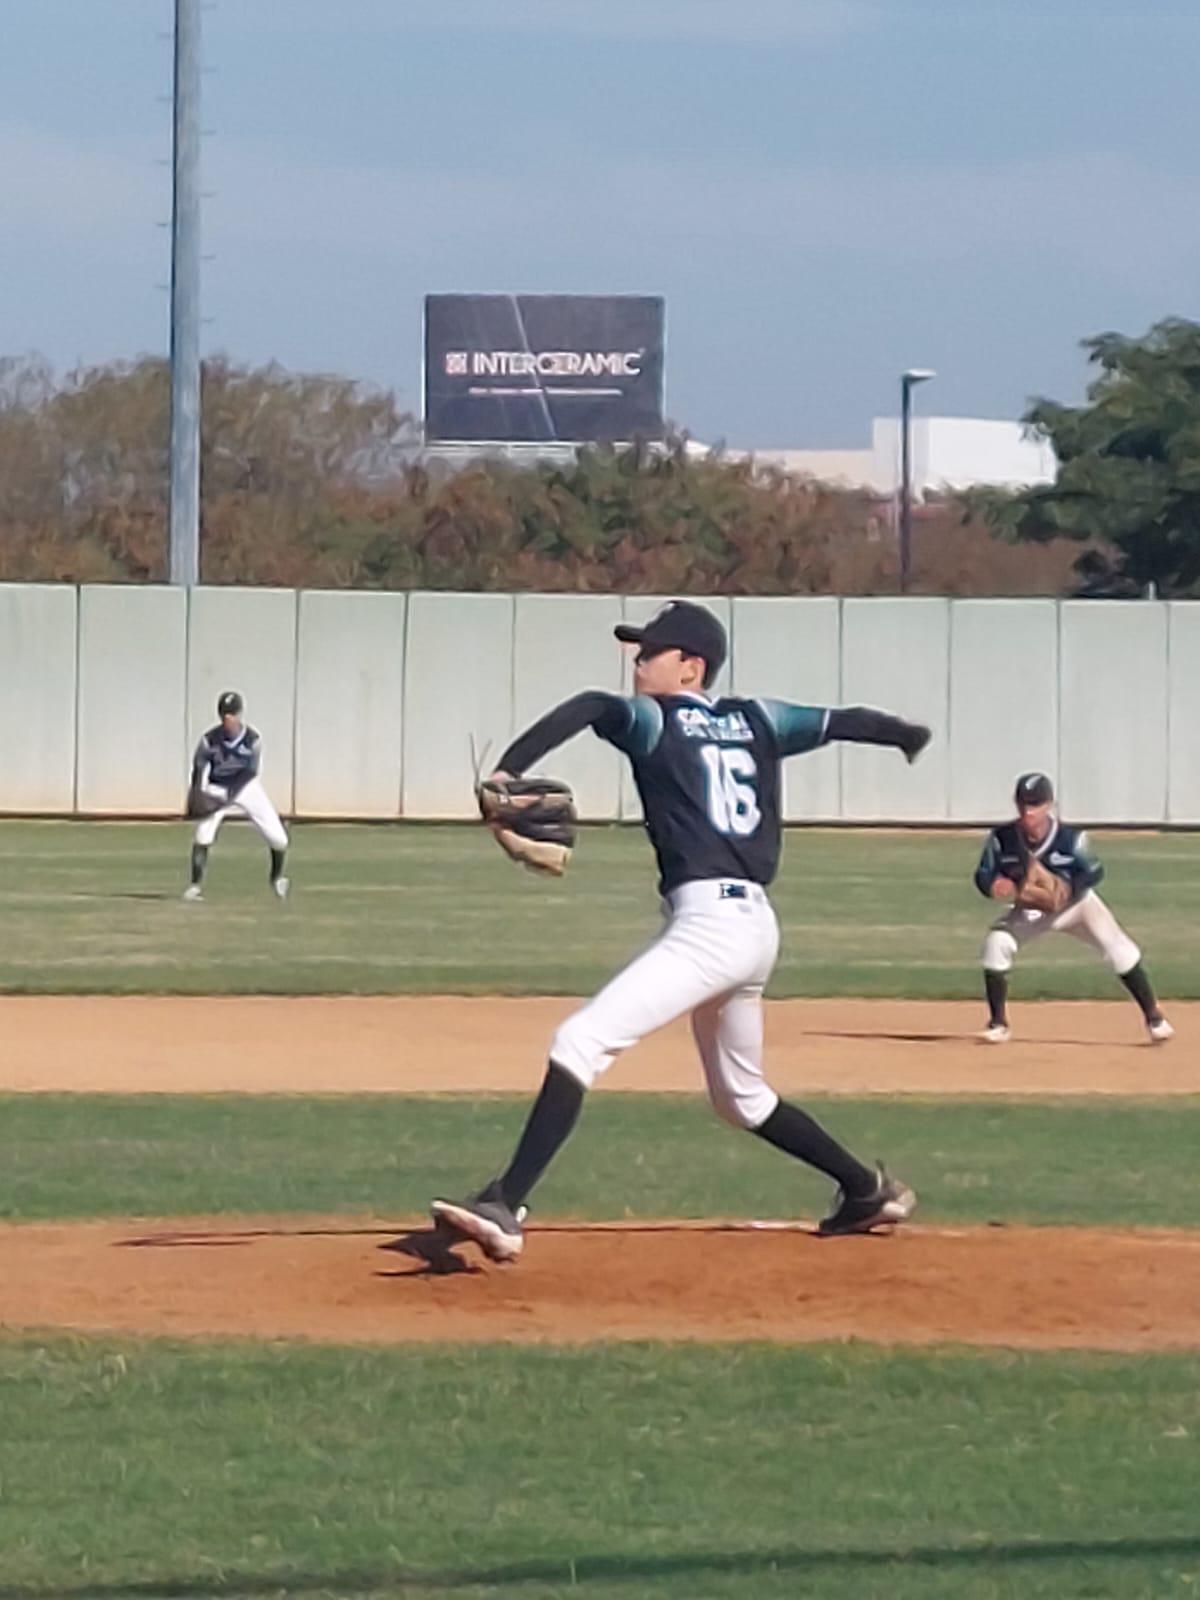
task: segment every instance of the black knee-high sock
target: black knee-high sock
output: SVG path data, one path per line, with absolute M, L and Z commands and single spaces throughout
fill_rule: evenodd
M 1119 975 L 1120 980 L 1138 1004 L 1147 1021 L 1157 1021 L 1160 1016 L 1157 1000 L 1148 975 L 1140 962 L 1127 972 Z
M 271 848 L 270 883 L 276 882 L 282 874 L 285 864 L 286 850 Z
M 878 1184 L 877 1172 L 861 1163 L 820 1126 L 812 1117 L 795 1105 L 781 1100 L 767 1120 L 753 1131 L 767 1142 L 835 1179 L 847 1194 L 856 1198 L 874 1194 Z
M 208 852 L 208 846 L 193 844 L 191 852 L 190 877 L 192 885 L 199 885 L 202 881 L 206 867 Z
M 985 988 L 991 1025 L 1007 1025 L 1007 1001 L 1008 979 L 1007 974 L 993 971 L 985 970 L 984 974 Z
M 563 1068 L 551 1061 L 509 1166 L 488 1188 L 513 1209 L 524 1202 L 556 1153 L 572 1132 L 581 1110 L 585 1092 L 581 1083 Z

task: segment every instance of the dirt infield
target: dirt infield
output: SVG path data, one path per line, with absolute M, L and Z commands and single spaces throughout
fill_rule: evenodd
M 649 1339 L 806 1341 L 853 1338 L 892 1344 L 950 1342 L 1023 1348 L 1200 1349 L 1200 1236 L 1168 1231 L 912 1228 L 889 1238 L 820 1241 L 799 1224 L 546 1225 L 535 1230 L 519 1269 L 480 1269 L 474 1251 L 460 1253 L 473 1270 L 442 1273 L 395 1249 L 395 1228 L 378 1224 L 225 1219 L 0 1226 L 0 1328 L 55 1328 L 154 1335 L 302 1338 L 350 1342 Z M 576 1002 L 552 999 L 3 997 L 0 1090 L 123 1093 L 525 1092 L 537 1085 L 552 1027 Z M 1179 1037 L 1166 1049 L 1147 1046 L 1130 1004 L 1042 1004 L 1017 1010 L 1017 1041 L 999 1050 L 976 1041 L 980 1010 L 974 1004 L 862 1001 L 772 1001 L 767 1024 L 770 1077 L 786 1093 L 1165 1094 L 1200 1093 L 1200 1072 L 1191 1039 L 1200 1035 L 1200 1003 L 1171 1007 Z M 680 1024 L 631 1051 L 604 1081 L 610 1089 L 697 1092 L 701 1086 L 690 1038 Z
M 848 1339 L 911 1345 L 951 1342 L 1033 1349 L 1159 1350 L 1200 1347 L 1200 1237 L 1175 1232 L 1054 1229 L 913 1229 L 894 1236 L 822 1241 L 793 1225 L 775 1232 L 742 1224 L 563 1225 L 535 1230 L 519 1267 L 435 1273 L 394 1248 L 395 1232 L 381 1225 L 329 1221 L 213 1220 L 12 1226 L 0 1229 L 0 1323 L 10 1329 L 48 1327 L 144 1335 L 300 1338 L 342 1342 L 454 1341 L 759 1340 L 788 1343 Z
M 529 1091 L 540 1081 L 549 1038 L 557 1021 L 579 1002 L 559 999 L 357 997 L 9 997 L 0 998 L 0 1091 L 234 1093 L 479 1092 Z M 1200 1003 L 1179 1003 L 1169 1009 L 1179 1035 L 1168 1048 L 1148 1047 L 1131 1002 L 1033 1004 L 1015 1009 L 1016 1040 L 1000 1049 L 979 1044 L 980 1007 L 974 1003 L 849 1000 L 787 1000 L 767 1004 L 768 1074 L 786 1093 L 1144 1094 L 1200 1094 L 1200 1068 L 1193 1041 L 1200 1037 Z M 629 1052 L 602 1082 L 612 1090 L 698 1091 L 701 1078 L 686 1025 L 678 1023 Z

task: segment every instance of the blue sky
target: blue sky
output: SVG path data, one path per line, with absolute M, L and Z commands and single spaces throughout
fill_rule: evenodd
M 1200 316 L 1200 4 L 1143 0 L 486 0 L 219 0 L 205 11 L 205 250 L 205 349 L 371 379 L 418 407 L 421 299 L 427 291 L 661 292 L 668 306 L 668 411 L 699 437 L 745 446 L 862 444 L 871 416 L 894 409 L 897 374 L 908 364 L 939 370 L 921 403 L 943 414 L 1015 416 L 1034 393 L 1077 399 L 1086 378 L 1077 340 L 1104 328 L 1138 332 L 1165 314 Z M 38 349 L 61 367 L 166 350 L 169 187 L 170 0 L 0 0 L 0 355 Z

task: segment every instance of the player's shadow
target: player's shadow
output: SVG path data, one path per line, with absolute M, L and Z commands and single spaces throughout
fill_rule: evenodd
M 932 1044 L 960 1044 L 963 1036 L 938 1033 L 904 1031 L 827 1029 L 823 1030 L 805 1029 L 805 1037 L 867 1041 L 910 1042 Z
M 804 1036 L 809 1038 L 838 1039 L 871 1042 L 906 1042 L 960 1047 L 964 1044 L 983 1043 L 975 1033 L 941 1033 L 879 1030 L 805 1029 Z M 1035 1035 L 1023 1035 L 1020 1042 L 1042 1046 L 1063 1047 L 1093 1050 L 1100 1047 L 1100 1041 L 1074 1038 L 1042 1038 Z M 1107 1041 L 1102 1045 L 1106 1051 L 1120 1045 L 1120 1041 Z M 1129 1041 L 1129 1048 L 1144 1048 L 1139 1041 Z
M 474 1272 L 481 1270 L 454 1253 L 455 1240 L 434 1225 L 397 1234 L 396 1227 L 349 1225 L 343 1226 L 283 1226 L 237 1229 L 176 1230 L 136 1236 L 116 1241 L 114 1248 L 133 1249 L 223 1249 L 246 1248 L 265 1238 L 380 1238 L 384 1241 L 377 1248 L 407 1256 L 420 1264 L 417 1271 L 377 1273 L 383 1277 L 406 1277 Z
M 259 1240 L 270 1238 L 341 1237 L 379 1238 L 385 1240 L 376 1248 L 408 1256 L 420 1264 L 416 1271 L 376 1273 L 381 1277 L 409 1277 L 476 1272 L 482 1270 L 453 1253 L 456 1242 L 435 1226 L 398 1233 L 395 1227 L 348 1226 L 272 1227 L 223 1230 L 180 1230 L 133 1237 L 117 1241 L 114 1247 L 128 1249 L 228 1249 L 249 1247 Z
M 270 1238 L 379 1237 L 394 1239 L 397 1233 L 396 1227 L 348 1224 L 344 1226 L 284 1226 L 235 1229 L 174 1230 L 136 1236 L 117 1241 L 115 1248 L 192 1248 L 245 1246 L 257 1240 Z
M 792 1574 L 846 1578 L 861 1572 L 865 1584 L 892 1567 L 910 1574 L 915 1567 L 934 1573 L 1017 1577 L 1032 1592 L 1053 1593 L 1057 1587 L 1051 1573 L 1037 1570 L 1057 1563 L 1191 1560 L 1200 1555 L 1200 1534 L 1160 1538 L 1027 1540 L 971 1545 L 925 1545 L 859 1549 L 785 1547 L 669 1554 L 610 1554 L 553 1559 L 541 1558 L 495 1566 L 420 1572 L 390 1566 L 327 1573 L 240 1573 L 223 1566 L 219 1580 L 189 1576 L 54 1587 L 0 1583 L 0 1600 L 44 1600 L 51 1591 L 60 1600 L 160 1600 L 168 1594 L 178 1600 L 215 1600 L 216 1596 L 253 1600 L 257 1597 L 335 1595 L 347 1600 L 390 1594 L 446 1594 L 467 1590 L 498 1591 L 522 1584 L 577 1589 L 584 1595 L 592 1585 L 626 1586 L 633 1595 L 660 1581 L 722 1577 L 751 1581 L 758 1575 Z M 879 1592 L 880 1577 L 866 1592 Z
M 113 1248 L 146 1249 L 237 1247 L 272 1238 L 379 1238 L 385 1241 L 376 1248 L 427 1261 L 465 1243 L 433 1225 L 399 1231 L 397 1226 L 349 1224 L 344 1225 L 292 1226 L 287 1225 L 224 1229 L 216 1228 L 167 1230 L 116 1240 Z M 773 1220 L 699 1219 L 655 1221 L 625 1220 L 599 1221 L 539 1221 L 534 1230 L 538 1235 L 594 1236 L 602 1234 L 643 1235 L 788 1233 L 803 1237 L 823 1238 L 815 1224 L 796 1218 Z M 886 1230 L 856 1238 L 886 1237 Z
M 112 890 L 108 891 L 71 891 L 68 897 L 98 900 L 166 901 L 179 899 L 179 894 L 164 890 L 149 890 L 145 891 L 133 890 Z
M 418 1263 L 416 1270 L 379 1271 L 374 1276 L 384 1278 L 403 1278 L 454 1275 L 464 1273 L 479 1273 L 483 1268 L 466 1260 L 456 1253 L 456 1245 L 461 1246 L 462 1242 L 446 1234 L 444 1230 L 435 1225 L 410 1231 L 379 1245 L 378 1250 L 402 1255 Z

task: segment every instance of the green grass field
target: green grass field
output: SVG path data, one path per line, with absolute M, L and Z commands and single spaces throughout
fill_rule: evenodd
M 1114 1356 L 826 1347 L 635 1345 L 349 1349 L 302 1344 L 90 1339 L 11 1331 L 0 1339 L 0 1600 L 455 1596 L 509 1600 L 864 1600 L 1151 1600 L 1200 1594 L 1200 1401 L 1194 1355 Z M 553 885 L 514 872 L 476 828 L 311 826 L 295 830 L 293 901 L 273 902 L 258 841 L 233 832 L 214 854 L 208 903 L 179 904 L 188 838 L 183 826 L 0 822 L 0 991 L 587 992 L 655 928 L 648 846 L 636 830 L 588 829 L 567 882 Z M 410 1216 L 438 1189 L 470 1184 L 501 1162 L 525 1111 L 518 1098 L 145 1096 L 0 1096 L 0 1217 L 8 1221 L 243 1212 Z M 1200 1226 L 1200 1191 L 1190 1180 L 1200 1128 L 1200 1097 L 1170 1101 L 835 1100 L 812 1108 L 863 1154 L 884 1156 L 919 1188 L 926 1221 Z M 974 996 L 975 955 L 988 912 L 969 884 L 978 838 L 946 834 L 803 832 L 790 835 L 777 896 L 787 939 L 774 994 Z M 539 1217 L 813 1215 L 829 1188 L 681 1097 L 599 1095 L 536 1199 Z M 1165 996 L 1200 996 L 1194 930 L 1200 920 L 1200 836 L 1101 837 L 1111 903 L 1141 942 Z M 1111 976 L 1064 940 L 1025 962 L 1016 989 L 1024 996 L 1110 996 Z
M 279 1343 L 133 1341 L 22 1335 L 0 1342 L 0 1600 L 156 1600 L 160 1596 L 326 1596 L 343 1600 L 430 1595 L 733 1600 L 734 1596 L 985 1600 L 1039 1594 L 1083 1599 L 1188 1595 L 1200 1581 L 1200 1401 L 1193 1358 L 825 1348 L 638 1346 L 347 1349 Z M 466 1182 L 495 1165 L 524 1112 L 518 1099 L 10 1096 L 0 1101 L 0 1174 L 9 1219 L 224 1211 L 413 1213 L 444 1179 Z M 1187 1181 L 1200 1128 L 1200 1102 L 934 1102 L 914 1099 L 816 1106 L 851 1143 L 885 1152 L 922 1188 L 927 1219 L 1200 1225 L 1200 1199 Z M 539 1216 L 812 1214 L 828 1188 L 679 1097 L 599 1096 L 539 1196 Z
M 196 907 L 181 904 L 190 833 L 183 825 L 8 821 L 0 824 L 0 990 L 42 992 L 339 992 L 588 993 L 656 931 L 658 914 L 649 846 L 638 828 L 586 829 L 567 880 L 549 882 L 515 870 L 478 827 L 309 825 L 294 830 L 292 901 L 280 906 L 267 892 L 265 850 L 249 829 L 229 829 L 213 853 L 207 902 Z M 990 912 L 969 882 L 981 841 L 979 835 L 801 829 L 789 834 L 775 896 L 784 929 L 784 950 L 771 990 L 776 996 L 841 994 L 947 998 L 977 994 L 977 954 Z M 1114 835 L 1096 837 L 1110 875 L 1103 891 L 1143 947 L 1164 998 L 1200 997 L 1195 931 L 1200 924 L 1200 834 Z M 1063 938 L 1035 951 L 1021 966 L 1014 993 L 1027 997 L 1111 997 L 1114 980 L 1090 952 Z
M 423 1213 L 432 1194 L 476 1186 L 503 1164 L 523 1121 L 527 1105 L 521 1098 L 362 1098 L 43 1096 L 0 1096 L 0 1216 L 11 1220 L 222 1213 L 335 1213 L 403 1218 Z M 919 1189 L 925 1221 L 1200 1227 L 1200 1187 L 1179 1177 L 1191 1169 L 1200 1137 L 1199 1096 L 1167 1102 L 846 1100 L 808 1102 L 816 1115 L 856 1150 L 883 1157 Z M 698 1097 L 607 1094 L 593 1097 L 569 1146 L 537 1192 L 536 1215 L 548 1218 L 815 1216 L 829 1204 L 828 1182 L 716 1120 Z
M 1200 1539 L 1195 1506 L 1200 1405 L 1192 1359 L 889 1353 L 870 1349 L 675 1348 L 649 1345 L 582 1349 L 360 1350 L 226 1344 L 186 1346 L 60 1339 L 1 1342 L 0 1600 L 316 1596 L 353 1600 L 382 1595 L 687 1600 L 892 1597 L 896 1600 L 1189 1596 L 1200 1581 Z

